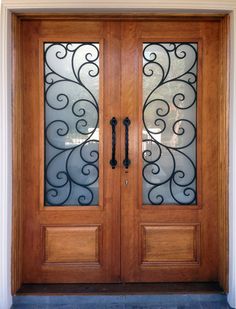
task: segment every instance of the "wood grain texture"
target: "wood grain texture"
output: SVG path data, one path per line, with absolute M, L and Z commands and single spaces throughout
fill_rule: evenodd
M 221 21 L 221 26 L 220 39 L 221 43 L 220 58 L 220 90 L 219 119 L 219 123 L 220 129 L 218 138 L 219 140 L 219 175 L 218 179 L 219 183 L 219 198 L 220 204 L 218 209 L 218 213 L 219 221 L 218 219 L 219 242 L 219 281 L 226 293 L 228 290 L 228 281 L 229 249 L 229 227 L 228 222 L 229 202 L 228 198 L 229 194 L 228 190 L 229 186 L 229 101 L 229 51 L 229 16 L 225 16 Z
M 122 165 L 121 178 L 121 206 L 122 204 L 121 213 L 121 279 L 125 282 L 130 281 L 129 279 L 134 277 L 134 273 L 138 271 L 137 264 L 137 250 L 139 245 L 138 241 L 138 222 L 137 218 L 138 214 L 136 210 L 137 205 L 138 189 L 138 168 L 140 145 L 137 144 L 138 138 L 138 131 L 140 119 L 138 113 L 139 109 L 138 92 L 139 86 L 136 80 L 139 73 L 138 62 L 138 48 L 136 40 L 138 24 L 134 22 L 128 21 L 122 23 L 121 32 L 122 39 L 121 46 L 121 77 L 121 115 L 123 120 L 127 116 L 131 119 L 131 124 L 129 130 L 129 154 L 131 162 L 129 169 L 127 171 Z M 123 127 L 122 129 L 121 150 L 123 161 L 125 152 L 124 141 L 125 132 Z
M 167 225 L 147 225 L 143 224 L 141 227 L 142 231 L 142 236 L 141 243 L 142 241 L 141 254 L 142 256 L 141 261 L 142 265 L 147 264 L 157 264 L 161 265 L 169 263 L 169 265 L 178 265 L 178 263 L 182 263 L 186 265 L 190 262 L 191 263 L 199 263 L 200 253 L 200 229 L 199 225 Z
M 170 23 L 166 21 L 153 21 L 127 22 L 122 24 L 122 35 L 123 39 L 122 46 L 122 115 L 131 115 L 133 126 L 130 130 L 130 147 L 131 165 L 128 172 L 129 184 L 122 191 L 122 252 L 124 252 L 122 267 L 123 280 L 127 282 L 153 282 L 157 280 L 162 282 L 175 281 L 213 281 L 218 280 L 218 243 L 219 239 L 218 224 L 219 220 L 218 212 L 221 202 L 217 193 L 219 189 L 219 167 L 218 169 L 220 147 L 218 143 L 218 135 L 220 131 L 218 107 L 220 103 L 219 97 L 220 81 L 220 21 L 178 21 L 174 20 Z M 197 159 L 198 171 L 198 207 L 168 205 L 147 207 L 142 205 L 142 178 L 141 174 L 142 168 L 141 145 L 142 117 L 142 58 L 142 42 L 148 42 L 161 37 L 161 42 L 169 40 L 179 42 L 188 40 L 199 43 L 198 74 L 198 98 L 197 123 L 198 137 L 197 141 L 198 147 Z M 160 266 L 151 265 L 143 267 L 141 262 L 142 258 L 142 234 L 138 228 L 140 224 L 150 225 L 167 224 L 201 224 L 200 251 L 200 263 L 190 265 Z M 172 253 L 173 257 L 179 253 L 177 248 Z M 124 171 L 121 178 L 128 178 Z
M 19 19 L 14 14 L 12 17 L 12 57 L 13 61 L 12 65 L 13 87 L 12 95 L 13 109 L 13 129 L 12 134 L 13 152 L 12 157 L 13 155 L 13 184 L 12 182 L 13 191 L 12 202 L 13 200 L 12 221 L 12 277 L 12 291 L 13 293 L 20 288 L 22 281 L 22 231 L 23 227 L 22 222 L 22 212 L 21 195 L 22 189 L 21 185 L 22 169 L 21 163 L 22 161 L 21 142 L 22 136 L 22 112 L 21 89 L 21 73 L 22 75 L 21 66 L 22 62 L 21 61 L 22 57 L 21 50 L 21 32 Z
M 45 263 L 99 263 L 99 259 L 100 233 L 100 226 L 90 226 L 70 227 L 60 226 L 62 227 L 54 226 L 45 226 L 43 231 L 44 235 L 45 253 L 44 255 Z
M 120 93 L 118 80 L 120 64 L 112 59 L 119 59 L 120 50 L 119 45 L 119 24 L 100 21 L 76 21 L 21 20 L 22 36 L 21 40 L 24 53 L 22 79 L 22 98 L 23 132 L 21 148 L 22 158 L 22 202 L 24 214 L 23 225 L 23 282 L 51 283 L 60 282 L 68 283 L 89 282 L 115 282 L 119 281 L 120 236 L 118 232 L 120 221 L 119 213 L 120 205 L 120 193 L 119 189 L 120 173 L 119 169 L 112 170 L 109 164 L 111 156 L 111 128 L 109 122 L 113 115 L 119 114 L 119 97 Z M 99 121 L 100 133 L 100 155 L 99 206 L 78 207 L 44 207 L 43 195 L 44 169 L 44 98 L 43 75 L 43 54 L 42 42 L 50 40 L 66 41 L 70 39 L 76 41 L 101 42 L 100 73 Z M 99 243 L 99 263 L 91 268 L 91 265 L 79 265 L 74 262 L 84 258 L 86 254 L 82 252 L 79 258 L 79 249 L 71 250 L 76 237 L 64 230 L 65 236 L 68 241 L 67 248 L 71 253 L 63 256 L 60 251 L 58 237 L 54 234 L 49 235 L 47 246 L 48 262 L 46 264 L 43 258 L 39 258 L 44 250 L 44 240 L 41 236 L 41 226 L 49 226 L 53 225 L 72 227 L 80 225 L 99 225 L 102 229 L 101 239 Z M 88 245 L 87 260 L 94 254 L 94 242 L 86 235 L 80 232 L 82 242 L 91 241 Z M 103 80 L 107 80 L 105 88 Z M 53 263 L 48 261 L 58 261 L 58 263 Z M 116 154 L 119 156 L 119 149 Z

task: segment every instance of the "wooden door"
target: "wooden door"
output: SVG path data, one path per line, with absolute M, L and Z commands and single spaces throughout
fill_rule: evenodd
M 23 207 L 23 283 L 145 282 L 217 281 L 218 275 L 219 141 L 220 77 L 220 19 L 205 20 L 197 19 L 116 19 L 82 19 L 77 17 L 69 19 L 22 19 L 21 24 L 22 100 L 22 160 L 21 199 Z
M 119 115 L 120 89 L 119 83 L 120 67 L 119 62 L 113 60 L 120 59 L 119 24 L 99 21 L 57 20 L 36 20 L 22 20 L 21 41 L 23 82 L 22 95 L 23 138 L 22 183 L 23 224 L 23 282 L 27 283 L 94 282 L 116 282 L 120 280 L 120 173 L 119 169 L 112 170 L 110 165 L 111 135 L 110 119 L 115 115 Z M 115 155 L 119 158 L 119 147 Z
M 210 21 L 148 21 L 122 23 L 122 90 L 121 101 L 123 118 L 129 116 L 131 123 L 129 132 L 130 166 L 127 170 L 123 169 L 121 185 L 122 191 L 121 249 L 122 254 L 122 277 L 124 281 L 134 282 L 209 281 L 217 281 L 218 273 L 218 191 L 219 163 L 218 159 L 219 149 L 219 125 L 220 97 L 219 93 L 220 79 L 219 63 L 220 63 L 219 23 Z

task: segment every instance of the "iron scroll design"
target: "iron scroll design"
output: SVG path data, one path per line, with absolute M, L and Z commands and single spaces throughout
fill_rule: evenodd
M 143 178 L 143 198 L 144 204 L 158 205 L 165 204 L 193 205 L 197 203 L 196 184 L 196 116 L 197 90 L 197 43 L 170 43 L 143 43 L 143 108 L 142 112 L 143 124 L 143 150 L 142 152 L 143 164 L 142 174 Z
M 99 82 L 99 44 L 87 42 L 79 43 L 64 43 L 52 42 L 44 44 L 44 84 L 45 90 L 44 94 L 45 106 L 45 195 L 44 200 L 46 206 L 79 205 L 84 206 L 98 204 L 98 182 L 99 172 L 98 165 L 99 155 L 98 148 L 99 140 L 98 136 L 99 110 L 98 102 Z

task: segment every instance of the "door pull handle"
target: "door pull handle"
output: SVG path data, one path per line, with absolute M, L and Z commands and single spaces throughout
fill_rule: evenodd
M 110 120 L 110 124 L 112 128 L 112 157 L 110 161 L 110 166 L 111 164 L 112 169 L 116 169 L 115 168 L 117 164 L 117 160 L 115 159 L 116 153 L 116 129 L 117 121 L 115 117 L 114 117 Z
M 123 121 L 123 123 L 125 127 L 125 159 L 123 160 L 123 164 L 126 169 L 128 169 L 128 168 L 131 163 L 130 159 L 129 158 L 129 127 L 131 123 L 130 119 L 127 116 Z

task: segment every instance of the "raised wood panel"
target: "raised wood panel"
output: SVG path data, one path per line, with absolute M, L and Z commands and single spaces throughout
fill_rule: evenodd
M 45 262 L 48 263 L 88 263 L 86 262 L 99 263 L 99 242 L 100 226 L 81 226 L 79 227 L 44 227 L 45 249 Z
M 195 225 L 143 225 L 141 226 L 142 230 L 141 238 L 142 246 L 142 263 L 178 263 L 180 262 L 185 263 L 187 262 L 198 263 L 200 250 L 199 251 L 200 237 L 200 227 L 198 224 Z

